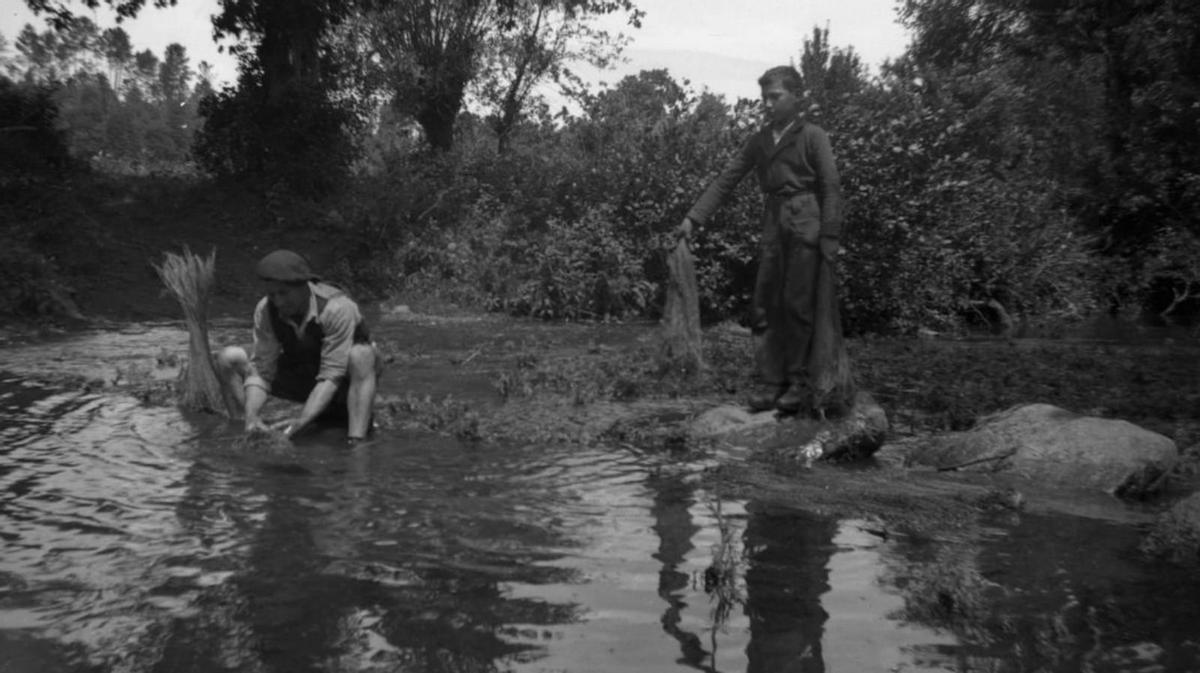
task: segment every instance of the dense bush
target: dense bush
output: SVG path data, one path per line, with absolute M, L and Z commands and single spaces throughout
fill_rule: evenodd
M 51 203 L 61 204 L 66 194 L 64 184 L 75 170 L 65 140 L 56 125 L 58 113 L 53 87 L 34 84 L 17 84 L 0 76 L 0 240 L 5 241 L 0 247 L 0 314 L 33 316 L 68 311 L 70 306 L 69 290 L 54 260 L 45 253 L 59 238 L 71 235 L 71 221 L 58 217 Z
M 53 99 L 55 88 L 49 85 L 19 84 L 0 76 L 0 178 L 7 186 L 13 181 L 30 179 L 66 168 L 69 163 L 69 152 L 63 135 L 57 126 L 58 108 Z
M 387 283 L 515 314 L 568 319 L 658 315 L 667 238 L 710 179 L 756 127 L 756 107 L 744 101 L 733 107 L 710 95 L 694 95 L 657 70 L 628 78 L 589 101 L 587 112 L 559 129 L 525 128 L 506 154 L 497 155 L 489 138 L 463 135 L 455 152 L 438 155 L 406 154 L 391 158 L 386 171 L 362 180 L 349 204 L 346 231 L 355 258 L 384 258 L 383 264 L 358 264 L 358 274 L 366 284 Z M 855 331 L 943 329 L 973 320 L 1008 321 L 1019 316 L 1086 313 L 1096 307 L 1096 265 L 1090 243 L 1066 212 L 1055 185 L 1022 170 L 1005 170 L 979 150 L 961 103 L 893 77 L 843 100 L 836 110 L 813 111 L 831 133 L 842 173 L 849 214 L 842 263 L 847 324 Z M 761 199 L 750 175 L 694 240 L 703 310 L 707 320 L 741 319 L 753 290 Z
M 256 181 L 268 186 L 280 184 L 293 193 L 309 196 L 327 196 L 343 186 L 356 154 L 352 131 L 354 119 L 348 111 L 332 103 L 325 91 L 293 85 L 270 97 L 256 75 L 244 75 L 237 88 L 228 88 L 201 101 L 200 113 L 205 119 L 204 127 L 194 135 L 193 153 L 200 166 L 215 175 Z
M 844 299 L 850 325 L 860 330 L 946 328 L 974 315 L 1003 312 L 986 318 L 1062 313 L 1081 315 L 1095 308 L 1096 266 L 1092 242 L 1066 213 L 1055 185 L 1025 171 L 1005 170 L 981 156 L 968 136 L 967 113 L 955 104 L 896 79 L 890 89 L 878 88 L 842 110 L 833 137 L 843 170 L 843 184 L 848 206 Z

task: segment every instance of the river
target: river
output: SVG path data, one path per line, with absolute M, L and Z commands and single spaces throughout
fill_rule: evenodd
M 170 375 L 169 353 L 186 351 L 186 333 L 176 325 L 142 325 L 70 335 L 3 349 L 0 359 L 0 639 L 0 672 L 383 671 L 645 672 L 668 671 L 1200 671 L 1200 586 L 1186 574 L 1148 565 L 1136 555 L 1137 529 L 1101 518 L 1047 512 L 1003 513 L 960 535 L 924 538 L 887 530 L 876 520 L 834 516 L 762 499 L 720 497 L 697 476 L 705 466 L 603 444 L 462 441 L 417 429 L 382 429 L 372 442 L 349 449 L 326 432 L 283 451 L 246 447 L 234 423 L 143 401 L 113 381 Z M 484 366 L 455 378 L 445 364 L 484 340 L 517 341 L 534 333 L 566 343 L 598 340 L 618 348 L 629 337 L 622 329 L 487 322 L 405 320 L 384 320 L 378 333 L 399 353 L 383 393 L 413 390 L 499 403 Z M 867 478 L 866 471 L 819 465 L 823 483 Z M 244 339 L 246 326 L 230 322 L 213 331 L 218 344 Z M 73 378 L 39 376 L 50 370 Z

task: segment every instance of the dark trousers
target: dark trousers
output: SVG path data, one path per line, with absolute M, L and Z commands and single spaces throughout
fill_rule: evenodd
M 757 356 L 760 382 L 771 385 L 799 384 L 818 388 L 818 381 L 829 367 L 841 345 L 840 321 L 836 304 L 836 278 L 833 265 L 823 259 L 819 246 L 820 212 L 815 195 L 800 194 L 787 197 L 768 197 L 764 211 L 760 258 L 753 303 L 752 328 L 762 334 Z

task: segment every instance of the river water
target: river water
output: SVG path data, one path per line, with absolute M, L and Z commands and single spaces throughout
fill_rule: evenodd
M 843 519 L 757 500 L 721 499 L 701 487 L 700 465 L 670 464 L 628 447 L 466 442 L 414 430 L 383 430 L 374 442 L 350 449 L 323 434 L 283 451 L 243 446 L 236 427 L 214 417 L 149 405 L 119 389 L 101 385 L 184 346 L 187 336 L 176 326 L 78 335 L 6 353 L 0 383 L 0 671 L 7 673 L 110 671 L 472 671 L 569 672 L 740 671 L 1200 671 L 1200 586 L 1186 575 L 1148 565 L 1136 554 L 1137 530 L 1108 520 L 1057 513 L 1007 514 L 959 539 L 925 540 L 888 532 L 875 520 Z M 481 399 L 496 394 L 465 379 L 449 385 L 437 372 L 447 352 L 468 352 L 474 336 L 497 337 L 496 325 L 406 325 L 384 326 L 402 350 L 430 355 L 406 359 L 408 387 L 453 388 Z M 37 359 L 54 360 L 62 372 L 76 365 L 98 381 L 93 387 L 37 382 Z M 245 329 L 231 326 L 215 338 L 236 341 Z M 955 576 L 960 593 L 945 590 L 944 574 Z

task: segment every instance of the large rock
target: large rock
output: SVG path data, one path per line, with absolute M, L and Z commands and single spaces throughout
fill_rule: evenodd
M 983 419 L 971 430 L 943 435 L 923 441 L 908 443 L 906 463 L 929 466 L 942 470 L 967 470 L 1014 473 L 1044 482 L 1084 488 L 1095 488 L 1126 497 L 1138 497 L 1153 493 L 1164 485 L 1162 477 L 1178 458 L 1176 446 L 1171 439 L 1125 421 L 1084 416 L 1047 404 L 1030 404 L 1015 407 Z
M 1143 544 L 1143 550 L 1157 556 L 1165 557 L 1175 562 L 1195 567 L 1200 563 L 1200 493 L 1195 493 L 1178 502 L 1157 518 Z
M 774 411 L 752 413 L 741 407 L 727 405 L 710 409 L 696 417 L 689 426 L 689 434 L 694 437 L 719 439 L 723 442 L 755 450 L 763 449 L 775 452 L 785 457 L 807 462 L 817 459 L 863 458 L 871 455 L 881 446 L 888 427 L 887 415 L 868 392 L 858 392 L 851 410 L 841 417 L 822 420 L 794 417 L 781 417 Z

